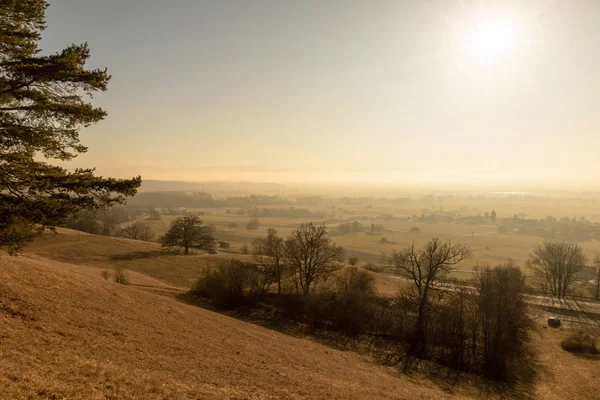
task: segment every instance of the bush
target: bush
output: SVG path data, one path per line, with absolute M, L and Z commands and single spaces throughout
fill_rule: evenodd
M 120 266 L 116 266 L 115 268 L 114 281 L 119 284 L 128 284 L 129 280 L 128 276 L 124 267 Z
M 353 266 L 357 265 L 360 261 L 361 260 L 357 257 L 349 257 L 347 261 L 349 265 Z
M 599 354 L 599 351 L 597 347 L 597 336 L 591 334 L 587 334 L 583 332 L 578 332 L 580 333 L 573 334 L 566 338 L 561 344 L 561 346 L 563 349 L 572 353 L 581 354 Z
M 367 263 L 364 267 L 364 269 L 368 270 L 368 271 L 380 273 L 385 271 L 385 267 L 376 265 L 376 264 L 371 263 Z
M 111 276 L 111 274 L 109 270 L 107 270 L 109 269 L 102 271 L 101 275 L 105 280 L 109 280 Z
M 160 221 L 162 217 L 161 216 L 161 215 L 157 210 L 152 208 L 149 212 L 149 215 L 148 219 L 152 221 Z
M 415 226 L 416 227 L 412 227 L 410 230 L 410 232 L 416 233 L 421 232 L 421 229 L 420 228 Z
M 256 266 L 252 264 L 237 260 L 228 260 L 220 263 L 214 267 L 209 267 L 205 269 L 204 276 L 198 280 L 192 290 L 193 294 L 204 297 L 216 302 L 220 306 L 231 308 L 252 305 L 253 299 L 265 294 L 268 288 L 267 282 L 262 274 L 258 271 Z
M 374 316 L 375 300 L 374 280 L 373 276 L 364 271 L 359 270 L 357 267 L 346 268 L 336 279 L 336 295 L 334 300 L 330 304 L 330 317 L 333 329 L 342 332 L 351 337 L 356 337 L 368 331 Z
M 248 221 L 246 229 L 255 230 L 259 229 L 260 225 L 261 225 L 259 220 L 256 218 L 252 218 Z

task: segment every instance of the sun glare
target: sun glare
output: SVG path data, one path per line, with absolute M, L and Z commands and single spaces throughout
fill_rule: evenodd
M 519 25 L 517 20 L 504 15 L 493 15 L 480 15 L 473 19 L 467 24 L 463 26 L 462 33 L 462 40 L 465 52 L 465 56 L 484 66 L 493 66 L 507 62 L 514 57 L 518 49 L 521 34 Z

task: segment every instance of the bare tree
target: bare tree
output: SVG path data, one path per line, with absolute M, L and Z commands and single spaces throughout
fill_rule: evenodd
M 337 261 L 340 256 L 342 251 L 341 247 L 336 246 L 326 234 L 326 229 L 324 225 L 316 227 L 311 223 L 306 224 L 302 224 L 290 235 L 286 241 L 286 256 L 295 274 L 297 282 L 303 292 L 304 296 L 309 296 L 311 288 L 317 282 L 328 277 L 340 267 Z
M 267 278 L 273 282 L 277 283 L 278 294 L 281 295 L 281 282 L 289 269 L 284 261 L 285 247 L 283 238 L 277 236 L 277 231 L 272 228 L 268 228 L 266 236 L 255 238 L 252 242 L 252 254 L 254 259 L 260 267 Z
M 393 266 L 403 272 L 412 284 L 411 299 L 415 306 L 416 322 L 412 352 L 416 355 L 422 355 L 426 347 L 426 337 L 425 324 L 427 315 L 431 308 L 430 296 L 440 290 L 435 284 L 442 274 L 450 272 L 455 265 L 471 256 L 471 249 L 466 245 L 455 245 L 450 242 L 443 242 L 438 238 L 433 238 L 421 249 L 417 249 L 414 244 L 402 252 L 393 252 L 391 259 Z
M 600 300 L 600 254 L 598 253 L 597 253 L 593 261 L 593 263 L 596 269 L 596 292 L 595 296 L 596 300 Z
M 169 230 L 160 240 L 163 247 L 171 248 L 176 247 L 183 248 L 186 255 L 189 254 L 189 249 L 207 250 L 215 247 L 215 240 L 211 233 L 210 227 L 202 226 L 202 221 L 196 216 L 191 216 L 179 217 L 173 221 Z
M 536 274 L 540 280 L 543 286 L 549 288 L 552 295 L 561 298 L 565 298 L 576 279 L 576 274 L 582 270 L 586 262 L 586 258 L 580 246 L 576 244 L 561 243 L 545 243 L 537 247 L 530 256 L 527 264 Z
M 527 313 L 527 306 L 523 296 L 525 288 L 525 279 L 520 270 L 514 263 L 509 263 L 484 270 L 479 279 L 478 297 L 479 301 L 479 314 L 481 322 L 482 336 L 482 353 L 484 374 L 489 377 L 507 379 L 511 373 L 515 374 L 511 367 L 516 367 L 524 357 L 527 334 L 530 323 Z
M 140 221 L 136 221 L 124 228 L 118 231 L 117 236 L 123 237 L 131 239 L 147 241 L 151 241 L 155 236 L 155 235 L 151 228 L 145 223 Z

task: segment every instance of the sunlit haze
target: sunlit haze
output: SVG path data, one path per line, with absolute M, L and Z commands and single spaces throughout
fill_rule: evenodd
M 67 165 L 71 167 L 95 165 L 100 174 L 122 177 L 140 175 L 145 179 L 203 181 L 223 180 L 327 184 L 332 183 L 382 185 L 453 185 L 595 187 L 600 177 L 600 113 L 600 52 L 600 1 L 518 1 L 510 2 L 444 1 L 328 1 L 154 1 L 115 0 L 95 1 L 53 0 L 48 11 L 48 29 L 41 44 L 45 53 L 55 52 L 72 43 L 88 42 L 92 52 L 91 67 L 107 67 L 113 76 L 108 91 L 93 99 L 109 113 L 106 120 L 81 132 L 82 141 L 91 150 Z

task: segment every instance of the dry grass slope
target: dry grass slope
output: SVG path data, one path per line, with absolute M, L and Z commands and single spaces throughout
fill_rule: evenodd
M 482 398 L 484 393 L 464 382 L 451 393 L 446 390 L 450 385 L 440 383 L 442 389 L 430 380 L 406 377 L 394 369 L 381 366 L 355 353 L 338 351 L 309 340 L 295 338 L 176 301 L 174 295 L 185 290 L 200 276 L 202 266 L 229 255 L 201 255 L 191 256 L 163 255 L 157 244 L 96 236 L 64 230 L 58 235 L 46 235 L 28 248 L 28 254 L 13 259 L 0 252 L 0 399 L 200 399 L 341 398 L 345 399 Z M 541 329 L 545 316 L 532 336 L 540 354 L 540 378 L 532 392 L 522 398 L 559 399 L 597 399 L 600 391 L 600 361 L 580 358 L 561 349 L 560 342 L 572 332 L 564 330 Z M 128 267 L 131 284 L 125 287 L 103 279 L 99 272 L 116 264 Z M 382 294 L 394 295 L 401 283 L 394 279 L 379 275 L 377 285 Z
M 179 303 L 168 297 L 155 295 L 135 287 L 128 287 L 102 280 L 97 269 L 42 259 L 38 256 L 10 257 L 0 254 L 0 389 L 1 397 L 8 399 L 207 399 L 356 398 L 431 399 L 445 397 L 462 398 L 458 395 L 447 395 L 431 383 L 414 381 L 398 374 L 396 370 L 373 364 L 356 354 L 334 350 L 306 339 L 294 338 L 212 312 Z M 157 281 L 135 275 L 133 281 L 146 283 L 161 285 Z

